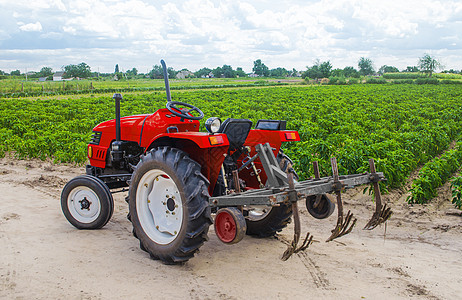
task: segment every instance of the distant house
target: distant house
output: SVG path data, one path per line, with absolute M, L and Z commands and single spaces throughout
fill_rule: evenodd
M 188 70 L 183 70 L 179 71 L 176 75 L 176 78 L 179 79 L 184 79 L 190 77 L 194 77 L 194 73 Z
M 58 71 L 54 73 L 53 77 L 53 81 L 62 81 L 63 79 L 63 77 L 65 73 L 64 71 Z

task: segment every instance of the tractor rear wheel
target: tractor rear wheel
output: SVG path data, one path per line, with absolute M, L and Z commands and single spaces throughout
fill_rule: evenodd
M 247 210 L 246 217 L 247 229 L 246 234 L 249 235 L 262 238 L 266 237 L 273 236 L 284 228 L 290 223 L 292 215 L 292 208 L 291 204 L 287 204 L 281 203 L 280 206 L 270 207 L 253 207 Z M 282 171 L 287 172 L 292 166 L 292 160 L 280 150 L 276 158 Z M 295 179 L 299 179 L 297 175 Z
M 96 177 L 87 175 L 81 175 L 70 180 L 63 189 L 61 196 L 61 205 L 63 213 L 67 220 L 74 226 L 79 229 L 101 229 L 110 219 L 114 209 L 114 204 L 112 196 L 109 189 L 106 184 Z
M 209 227 L 212 222 L 210 209 L 208 201 L 209 196 L 208 189 L 209 182 L 201 173 L 201 168 L 199 164 L 191 159 L 181 150 L 168 147 L 160 147 L 152 150 L 142 157 L 132 176 L 129 192 L 129 205 L 130 217 L 133 227 L 133 235 L 140 240 L 140 248 L 149 253 L 153 259 L 159 259 L 168 264 L 182 263 L 192 258 L 206 240 Z
M 282 204 L 277 207 L 270 207 L 265 209 L 257 208 L 248 211 L 246 218 L 247 228 L 246 234 L 249 235 L 262 238 L 266 237 L 273 236 L 284 228 L 290 223 L 292 214 L 292 210 L 291 205 Z

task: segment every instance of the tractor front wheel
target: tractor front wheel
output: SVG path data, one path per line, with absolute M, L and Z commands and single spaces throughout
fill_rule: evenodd
M 201 173 L 201 168 L 199 164 L 188 157 L 183 151 L 168 147 L 154 148 L 141 158 L 132 176 L 129 192 L 129 203 L 130 219 L 133 225 L 134 236 L 139 239 L 141 249 L 147 251 L 153 259 L 159 259 L 168 264 L 183 263 L 190 259 L 199 248 L 206 240 L 209 227 L 212 222 L 210 209 L 208 201 L 208 181 Z
M 96 177 L 87 175 L 82 175 L 72 179 L 64 186 L 61 196 L 61 205 L 63 213 L 67 220 L 74 226 L 79 229 L 100 229 L 108 222 L 112 215 L 114 208 L 113 199 L 108 187 L 101 180 Z

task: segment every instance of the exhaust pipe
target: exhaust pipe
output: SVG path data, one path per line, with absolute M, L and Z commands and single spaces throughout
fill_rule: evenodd
M 123 152 L 121 148 L 122 143 L 121 138 L 121 122 L 120 117 L 120 101 L 122 100 L 122 96 L 120 93 L 116 93 L 112 96 L 115 101 L 115 107 L 116 135 L 116 139 L 112 144 L 111 150 L 112 158 L 112 162 L 114 162 L 118 164 L 122 161 L 123 157 Z
M 163 73 L 164 77 L 166 91 L 167 97 L 167 101 L 170 102 L 171 102 L 171 98 L 169 82 L 167 69 L 165 61 L 163 59 L 160 61 L 163 69 Z
M 120 93 L 116 93 L 113 96 L 114 101 L 115 99 L 115 108 L 116 132 L 116 141 L 121 141 L 121 136 L 120 113 L 120 101 L 122 100 L 122 96 Z

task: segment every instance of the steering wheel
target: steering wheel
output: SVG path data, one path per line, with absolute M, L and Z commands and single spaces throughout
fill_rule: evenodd
M 171 113 L 183 119 L 198 120 L 202 119 L 204 117 L 204 113 L 197 107 L 187 103 L 176 101 L 171 101 L 167 102 L 166 107 Z M 192 112 L 195 111 L 201 115 L 198 116 L 194 116 L 188 114 Z M 183 109 L 178 107 L 178 105 L 186 107 L 190 109 Z

